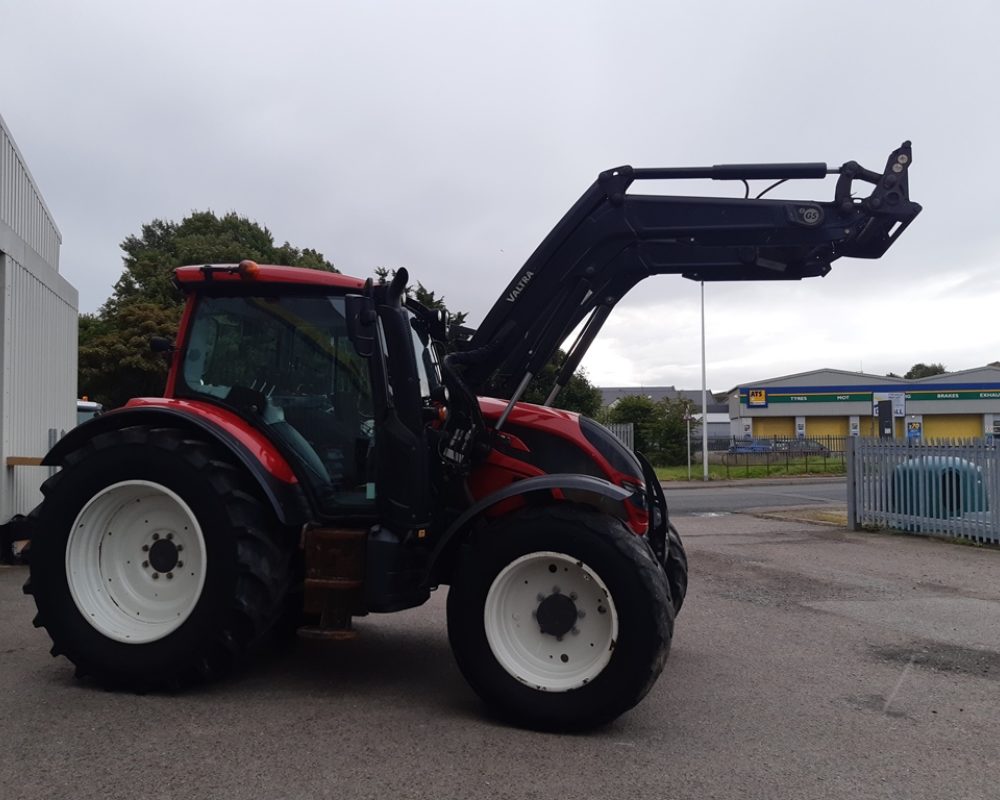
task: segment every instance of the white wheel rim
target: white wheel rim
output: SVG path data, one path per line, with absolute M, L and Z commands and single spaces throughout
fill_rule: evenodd
M 508 673 L 520 682 L 542 691 L 563 692 L 580 688 L 596 678 L 610 662 L 618 635 L 618 616 L 612 597 L 598 575 L 578 559 L 558 552 L 540 551 L 527 554 L 508 564 L 497 576 L 488 590 L 484 610 L 484 621 L 487 640 L 495 658 Z M 571 600 L 577 614 L 572 629 L 559 636 L 543 631 L 538 613 L 547 600 L 550 607 L 555 602 L 561 605 L 564 620 L 570 608 L 565 600 L 553 601 L 548 599 L 558 595 Z M 550 616 L 543 611 L 543 620 Z
M 169 635 L 184 623 L 196 606 L 204 586 L 207 558 L 202 530 L 189 506 L 174 492 L 158 483 L 136 480 L 111 484 L 93 497 L 78 514 L 68 539 L 65 562 L 69 591 L 82 616 L 102 634 L 121 643 L 140 644 L 155 641 Z

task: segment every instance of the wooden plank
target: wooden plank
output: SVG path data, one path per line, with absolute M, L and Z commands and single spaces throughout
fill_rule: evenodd
M 6 463 L 7 467 L 24 466 L 41 466 L 43 461 L 42 457 L 12 456 L 6 457 Z

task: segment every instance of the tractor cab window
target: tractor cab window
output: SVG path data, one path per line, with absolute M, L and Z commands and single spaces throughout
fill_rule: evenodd
M 321 507 L 332 514 L 370 505 L 368 463 L 374 437 L 374 414 L 367 360 L 358 356 L 348 336 L 343 297 L 322 295 L 264 296 L 202 297 L 198 301 L 185 350 L 179 395 L 208 398 L 232 408 L 264 428 L 286 454 L 297 462 L 297 472 L 306 478 Z

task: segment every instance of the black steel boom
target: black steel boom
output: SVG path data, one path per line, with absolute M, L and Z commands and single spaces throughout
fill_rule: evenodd
M 750 280 L 792 280 L 825 275 L 838 257 L 880 258 L 922 209 L 909 199 L 907 175 L 913 158 L 909 141 L 891 153 L 883 173 L 869 172 L 853 161 L 831 171 L 824 163 L 723 165 L 709 167 L 636 169 L 624 166 L 605 171 L 554 227 L 514 277 L 471 339 L 470 350 L 485 354 L 465 367 L 465 378 L 471 389 L 481 392 L 488 382 L 495 392 L 510 396 L 528 373 L 537 374 L 573 330 L 586 318 L 592 318 L 570 354 L 571 373 L 615 304 L 637 283 L 654 274 L 678 274 L 695 281 Z M 632 194 L 628 191 L 635 181 L 700 178 L 719 180 L 793 180 L 821 178 L 839 173 L 834 200 L 822 202 L 756 198 L 727 198 Z M 875 184 L 872 193 L 863 199 L 852 195 L 855 180 Z

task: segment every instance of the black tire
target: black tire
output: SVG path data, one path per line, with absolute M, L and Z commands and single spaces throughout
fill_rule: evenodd
M 456 571 L 447 602 L 449 639 L 458 665 L 470 685 L 496 714 L 518 725 L 545 730 L 585 730 L 611 721 L 640 701 L 659 677 L 669 650 L 674 616 L 664 573 L 646 543 L 613 517 L 566 504 L 520 511 L 482 531 L 469 543 Z M 566 599 L 552 600 L 561 593 L 558 586 L 549 587 L 546 569 L 569 587 L 587 585 L 587 590 L 569 594 L 574 629 L 559 638 L 543 625 L 553 624 L 555 608 L 569 609 Z M 488 626 L 496 637 L 504 626 L 514 629 L 513 638 L 525 635 L 527 660 L 518 662 L 517 647 L 493 649 L 487 633 Z M 563 685 L 538 686 L 540 670 L 553 669 L 551 681 L 563 680 L 561 660 L 569 671 L 580 664 L 582 671 L 569 676 Z M 519 609 L 508 617 L 526 622 L 490 624 L 487 619 L 507 620 L 507 613 L 489 617 L 498 603 L 506 610 Z M 601 639 L 612 619 L 617 621 L 617 634 Z M 611 602 L 600 603 L 599 582 L 604 584 Z M 524 664 L 526 670 L 517 677 L 509 671 L 512 657 L 515 673 Z M 559 650 L 576 648 L 572 662 Z
M 44 500 L 39 508 L 26 593 L 33 594 L 38 611 L 34 625 L 45 627 L 53 641 L 52 655 L 64 655 L 76 665 L 78 676 L 90 675 L 104 685 L 142 690 L 176 687 L 218 678 L 230 671 L 275 621 L 288 588 L 290 556 L 295 540 L 280 528 L 271 510 L 257 496 L 253 482 L 222 448 L 181 429 L 137 427 L 102 433 L 66 457 L 62 469 L 42 485 Z M 157 501 L 168 509 L 186 509 L 195 523 L 174 535 L 170 524 L 153 534 L 150 529 L 164 520 L 155 518 Z M 144 606 L 118 604 L 128 587 L 138 587 Z M 89 559 L 86 535 L 100 537 L 101 556 Z M 133 606 L 150 617 L 149 634 L 131 617 Z M 157 592 L 168 590 L 178 608 L 176 621 Z M 103 527 L 91 522 L 94 509 L 111 509 Z M 133 508 L 129 493 L 150 492 Z M 114 540 L 102 528 L 116 528 L 120 539 Z M 188 540 L 187 552 L 172 543 Z M 68 577 L 67 561 L 77 566 Z
M 667 556 L 664 568 L 668 582 L 675 616 L 679 613 L 685 599 L 688 583 L 688 561 L 683 543 L 677 530 L 671 522 L 668 527 L 667 538 Z

